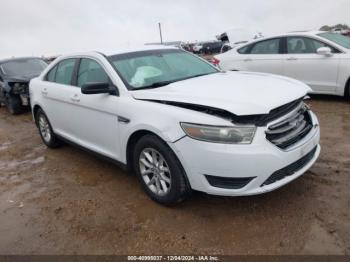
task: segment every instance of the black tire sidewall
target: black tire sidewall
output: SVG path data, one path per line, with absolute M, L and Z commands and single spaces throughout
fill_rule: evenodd
M 155 201 L 161 204 L 170 206 L 180 202 L 185 199 L 188 194 L 190 190 L 187 183 L 183 169 L 179 161 L 176 156 L 168 145 L 156 136 L 152 135 L 146 135 L 139 140 L 136 144 L 134 148 L 133 157 L 133 169 L 147 194 Z M 170 170 L 171 176 L 171 187 L 169 193 L 164 196 L 157 195 L 150 190 L 144 181 L 141 174 L 139 166 L 139 159 L 141 152 L 146 148 L 152 148 L 156 150 L 163 156 L 167 163 Z
M 21 101 L 19 97 L 17 96 L 11 95 L 7 95 L 6 98 L 6 105 L 11 115 L 16 115 L 20 113 L 21 113 L 22 109 Z

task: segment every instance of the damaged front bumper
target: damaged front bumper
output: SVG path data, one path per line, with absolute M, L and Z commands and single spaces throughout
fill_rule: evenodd
M 30 99 L 29 94 L 20 94 L 19 96 L 21 100 L 22 106 L 29 106 L 30 104 Z

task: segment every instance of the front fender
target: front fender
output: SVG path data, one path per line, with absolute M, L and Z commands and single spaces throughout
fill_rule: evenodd
M 127 161 L 126 162 L 127 155 L 126 155 L 128 143 L 132 135 L 140 131 L 144 131 L 152 133 L 159 137 L 164 141 L 168 143 L 172 143 L 180 139 L 185 136 L 184 132 L 181 130 L 183 132 L 178 132 L 178 134 L 175 134 L 176 131 L 171 133 L 169 132 L 165 132 L 150 125 L 144 124 L 139 124 L 141 125 L 132 126 L 134 127 L 125 130 L 123 127 L 120 127 L 121 136 L 123 139 L 122 138 L 120 142 L 121 148 L 121 152 L 125 152 L 125 154 L 122 154 L 123 159 L 121 159 L 125 164 Z
M 147 131 L 153 133 L 159 137 L 164 141 L 168 143 L 173 143 L 184 137 L 186 135 L 182 129 L 180 123 L 183 122 L 187 122 L 200 124 L 217 125 L 221 126 L 228 125 L 232 125 L 230 121 L 214 116 L 192 110 L 182 108 L 175 106 L 167 105 L 155 102 L 137 100 L 132 98 L 125 99 L 121 99 L 118 109 L 120 116 L 130 119 L 130 123 L 119 123 L 119 127 L 121 152 L 126 152 L 127 145 L 130 138 L 135 132 L 142 131 Z M 126 155 L 122 153 L 124 156 L 123 162 L 125 161 Z

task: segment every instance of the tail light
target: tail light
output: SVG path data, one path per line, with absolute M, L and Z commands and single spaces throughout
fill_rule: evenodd
M 216 66 L 218 66 L 220 64 L 220 60 L 214 57 L 213 59 L 212 57 L 211 63 Z

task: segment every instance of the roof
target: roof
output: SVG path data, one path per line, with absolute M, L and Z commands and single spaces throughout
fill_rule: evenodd
M 294 32 L 289 32 L 280 34 L 272 35 L 257 39 L 258 40 L 260 40 L 266 38 L 266 39 L 276 37 L 281 37 L 293 35 L 304 36 L 317 35 L 321 33 L 325 33 L 325 31 L 292 31 Z
M 95 56 L 97 55 L 108 56 L 106 57 L 117 55 L 135 52 L 145 51 L 156 50 L 176 50 L 180 48 L 178 48 L 170 46 L 148 45 L 146 46 L 141 46 L 131 47 L 113 50 L 108 50 L 90 51 L 73 53 L 69 53 L 59 56 L 58 59 L 64 59 L 68 57 L 91 56 Z
M 299 31 L 289 32 L 283 35 L 292 35 L 296 34 L 301 35 L 316 35 L 321 33 L 325 33 L 325 31 L 320 31 L 315 30 L 311 31 Z
M 154 45 L 141 45 L 143 46 L 138 46 L 125 48 L 113 50 L 104 50 L 106 51 L 100 50 L 100 53 L 105 54 L 103 55 L 109 56 L 127 53 L 143 51 L 158 50 L 174 49 L 178 49 L 178 48 L 170 46 Z
M 281 37 L 292 36 L 296 35 L 299 36 L 308 36 L 317 35 L 321 33 L 325 33 L 325 31 L 319 31 L 315 30 L 313 31 L 298 31 L 283 33 L 279 34 L 269 35 L 259 38 L 250 40 L 245 43 L 241 44 L 238 44 L 236 47 L 244 45 L 248 43 L 260 42 L 262 40 Z

